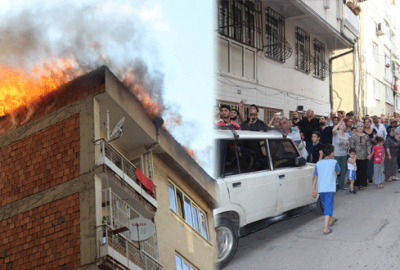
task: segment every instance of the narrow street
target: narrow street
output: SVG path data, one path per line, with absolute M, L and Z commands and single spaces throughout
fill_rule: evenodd
M 333 233 L 326 235 L 322 234 L 324 216 L 317 216 L 311 212 L 299 217 L 293 218 L 276 224 L 240 239 L 239 246 L 234 258 L 225 269 L 229 270 L 256 269 L 319 269 L 399 269 L 400 261 L 399 250 L 400 240 L 399 227 L 400 221 L 400 181 L 394 182 L 385 182 L 385 188 L 379 189 L 371 185 L 363 191 L 358 191 L 356 195 L 350 194 L 348 190 L 336 192 L 333 216 L 339 219 L 337 223 L 332 226 Z

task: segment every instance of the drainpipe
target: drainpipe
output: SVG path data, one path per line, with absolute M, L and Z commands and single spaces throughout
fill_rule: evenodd
M 343 53 L 329 58 L 329 85 L 330 89 L 329 93 L 330 95 L 331 111 L 333 111 L 333 95 L 332 78 L 332 61 L 338 58 L 353 52 L 355 51 L 354 47 L 354 43 L 353 46 L 353 48 L 349 51 Z M 354 89 L 355 85 L 354 85 L 353 90 L 354 92 Z M 353 68 L 353 72 L 354 73 L 354 70 Z M 353 74 L 353 76 L 355 75 Z

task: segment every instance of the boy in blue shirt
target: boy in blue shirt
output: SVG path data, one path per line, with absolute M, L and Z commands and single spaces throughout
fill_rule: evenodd
M 340 167 L 338 163 L 334 158 L 334 146 L 328 143 L 324 145 L 323 151 L 324 159 L 317 162 L 314 173 L 312 188 L 312 195 L 314 198 L 317 196 L 316 185 L 318 179 L 318 192 L 320 196 L 321 201 L 324 207 L 324 212 L 325 218 L 323 235 L 331 234 L 332 230 L 328 227 L 333 225 L 339 219 L 335 219 L 332 217 L 333 211 L 334 194 L 336 191 L 336 175 L 340 173 Z

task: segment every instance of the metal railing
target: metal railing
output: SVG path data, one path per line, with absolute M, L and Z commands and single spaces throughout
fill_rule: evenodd
M 142 269 L 162 269 L 160 268 L 154 268 L 154 265 L 161 265 L 159 262 L 160 258 L 159 255 L 157 231 L 148 239 L 144 241 L 138 242 L 131 240 L 131 233 L 132 227 L 130 221 L 135 218 L 143 216 L 138 211 L 133 208 L 117 195 L 109 188 L 102 191 L 102 199 L 103 229 L 102 231 L 103 235 L 100 240 L 102 245 L 107 244 L 136 264 L 151 265 L 152 267 Z M 124 227 L 128 228 L 129 230 L 116 235 L 112 235 L 112 231 Z
M 143 248 L 141 243 L 131 241 L 121 234 L 113 234 L 113 230 L 109 225 L 103 224 L 97 228 L 97 236 L 98 256 L 101 257 L 108 255 L 115 260 L 129 268 L 129 264 L 133 263 L 134 264 L 145 270 L 162 270 L 163 268 L 162 264 L 147 253 Z M 117 256 L 116 252 L 120 254 L 127 259 L 124 261 L 118 261 Z M 107 248 L 106 254 L 104 251 L 102 253 L 103 248 Z M 108 248 L 109 247 L 113 248 L 110 252 Z
M 100 155 L 105 157 L 110 160 L 113 164 L 129 177 L 147 193 L 155 199 L 156 199 L 156 186 L 154 185 L 153 174 L 152 172 L 149 179 L 153 182 L 154 188 L 153 193 L 146 189 L 140 181 L 136 178 L 135 172 L 137 168 L 126 158 L 116 149 L 103 138 L 95 141 L 96 147 L 100 147 Z
M 131 226 L 130 221 L 135 218 L 142 217 L 142 216 L 138 211 L 133 208 L 117 195 L 109 188 L 102 191 L 102 199 L 103 219 L 103 223 L 106 224 L 115 230 L 121 228 L 126 227 L 130 230 L 120 233 L 128 239 L 131 239 Z M 157 236 L 157 232 L 155 232 L 152 237 L 151 237 L 145 241 L 141 242 L 142 249 L 154 259 L 158 261 L 159 259 L 159 254 Z

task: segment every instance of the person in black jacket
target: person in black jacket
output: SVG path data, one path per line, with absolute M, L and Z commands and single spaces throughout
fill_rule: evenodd
M 318 118 L 314 118 L 314 111 L 310 109 L 308 110 L 307 111 L 307 118 L 303 119 L 299 122 L 299 127 L 302 133 L 304 134 L 306 146 L 306 149 L 309 155 L 307 158 L 307 162 L 310 162 L 313 150 L 312 134 L 319 126 L 319 120 Z
M 249 114 L 249 118 L 246 120 L 242 122 L 241 127 L 242 130 L 255 130 L 255 131 L 265 127 L 265 123 L 262 120 L 258 119 L 258 115 L 259 111 L 258 107 L 254 104 L 253 103 L 250 107 Z M 239 104 L 239 113 L 241 120 L 244 119 L 242 111 L 244 104 L 242 100 Z

